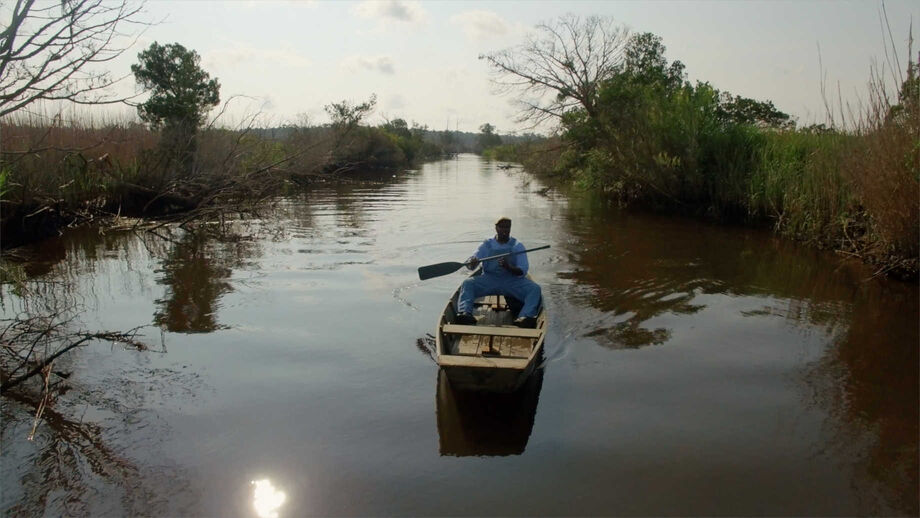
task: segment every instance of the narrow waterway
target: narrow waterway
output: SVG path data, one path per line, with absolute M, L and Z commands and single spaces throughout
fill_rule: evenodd
M 142 352 L 117 344 L 96 342 L 56 361 L 55 370 L 69 373 L 30 442 L 35 399 L 19 393 L 2 398 L 2 508 L 4 515 L 318 516 L 351 515 L 917 515 L 918 509 L 918 287 L 875 277 L 863 266 L 756 231 L 619 211 L 591 198 L 548 189 L 519 169 L 465 155 L 396 175 L 343 185 L 320 185 L 281 201 L 255 219 L 218 222 L 195 234 L 164 227 L 153 233 L 82 229 L 17 252 L 3 266 L 27 278 L 24 288 L 6 284 L 0 292 L 2 317 L 79 307 L 72 328 L 94 331 L 136 329 L 152 349 Z M 416 270 L 421 265 L 467 258 L 501 214 L 513 218 L 512 234 L 528 246 L 552 245 L 530 255 L 531 275 L 542 287 L 550 321 L 543 366 L 518 395 L 485 397 L 452 391 L 429 354 L 436 319 L 464 272 L 420 282 Z

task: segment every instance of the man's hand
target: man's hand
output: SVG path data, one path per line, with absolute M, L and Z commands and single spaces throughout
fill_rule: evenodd
M 514 275 L 518 276 L 523 274 L 523 271 L 519 268 L 515 266 L 508 262 L 506 257 L 501 257 L 503 258 L 498 259 L 498 265 L 505 269 Z
M 475 269 L 478 265 L 479 264 L 479 260 L 476 256 L 471 256 L 467 261 L 467 267 L 470 271 L 471 270 Z

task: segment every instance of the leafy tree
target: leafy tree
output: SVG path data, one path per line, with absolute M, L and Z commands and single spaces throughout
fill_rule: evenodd
M 372 94 L 368 100 L 359 104 L 353 104 L 346 100 L 337 103 L 333 103 L 324 107 L 332 122 L 333 127 L 341 129 L 351 129 L 357 126 L 363 118 L 372 112 L 376 105 L 376 95 Z
M 772 101 L 759 101 L 739 96 L 733 96 L 726 91 L 719 94 L 719 103 L 716 115 L 724 122 L 740 124 L 749 124 L 761 127 L 784 128 L 792 124 L 789 115 L 776 109 Z
M 404 119 L 398 118 L 391 121 L 388 121 L 381 127 L 386 131 L 396 136 L 406 138 L 411 138 L 412 134 L 409 129 L 407 122 Z
M 131 66 L 136 81 L 152 92 L 149 99 L 137 107 L 140 118 L 155 128 L 163 128 L 159 147 L 167 160 L 167 171 L 171 171 L 173 175 L 185 175 L 191 173 L 197 146 L 196 135 L 198 128 L 203 124 L 206 112 L 219 103 L 219 82 L 199 67 L 200 58 L 197 52 L 187 49 L 178 43 L 163 45 L 154 42 L 149 48 L 138 55 L 139 63 Z
M 652 86 L 657 86 L 669 91 L 675 90 L 681 87 L 685 81 L 684 66 L 679 60 L 668 64 L 665 54 L 666 49 L 660 37 L 651 33 L 643 33 L 631 36 L 626 46 L 623 73 L 632 81 Z
M 677 60 L 669 64 L 665 56 L 666 48 L 659 37 L 651 33 L 630 35 L 623 51 L 623 62 L 598 86 L 597 109 L 594 116 L 572 112 L 564 120 L 568 139 L 582 149 L 592 148 L 601 143 L 610 144 L 627 135 L 634 135 L 641 131 L 647 132 L 653 114 L 660 114 L 669 109 L 665 107 L 668 98 L 679 93 L 684 86 L 684 65 Z
M 490 54 L 480 55 L 479 59 L 485 60 L 493 70 L 495 84 L 504 92 L 517 91 L 522 95 L 518 102 L 521 106 L 520 121 L 530 121 L 535 126 L 549 120 L 561 120 L 564 114 L 574 109 L 583 109 L 589 117 L 595 117 L 598 111 L 597 96 L 600 83 L 612 77 L 622 63 L 622 54 L 628 39 L 628 30 L 614 24 L 613 18 L 593 16 L 583 19 L 573 15 L 566 15 L 554 21 L 538 25 L 536 34 L 530 34 L 525 44 Z
M 480 134 L 478 137 L 478 144 L 480 151 L 483 150 L 501 145 L 502 141 L 501 137 L 495 133 L 495 127 L 488 123 L 486 123 L 480 126 Z
M 17 0 L 10 10 L 1 9 L 10 16 L 6 24 L 0 23 L 0 117 L 25 107 L 36 101 L 66 101 L 83 104 L 97 104 L 123 102 L 124 98 L 114 98 L 105 90 L 116 81 L 109 72 L 93 70 L 86 67 L 114 60 L 131 45 L 118 46 L 116 36 L 124 36 L 123 26 L 144 23 L 137 20 L 143 9 L 143 2 L 91 0 L 65 0 L 36 4 L 36 0 Z
M 138 112 L 142 120 L 148 122 L 154 127 L 180 127 L 193 130 L 201 125 L 208 110 L 219 103 L 219 83 L 200 67 L 200 56 L 193 50 L 189 50 L 178 43 L 163 45 L 154 42 L 149 48 L 138 55 L 139 63 L 131 66 L 136 81 L 152 92 L 150 98 L 144 103 L 138 106 Z

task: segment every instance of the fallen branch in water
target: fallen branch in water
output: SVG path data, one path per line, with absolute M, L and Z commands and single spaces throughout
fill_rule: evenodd
M 52 370 L 53 361 L 42 369 L 43 381 L 44 379 L 43 387 L 42 398 L 38 406 L 31 431 L 27 439 L 32 442 L 44 411 L 50 398 L 50 378 Z
M 0 334 L 0 342 L 3 346 L 2 363 L 1 367 L 6 378 L 0 385 L 1 394 L 48 369 L 50 374 L 50 365 L 58 358 L 68 352 L 93 340 L 106 340 L 125 343 L 139 350 L 148 350 L 148 346 L 135 338 L 139 326 L 126 332 L 69 332 L 64 329 L 71 320 L 59 320 L 56 315 L 50 318 L 35 317 L 23 319 L 13 319 Z M 37 350 L 40 344 L 46 352 L 41 359 Z M 14 374 L 28 366 L 32 367 L 20 376 Z

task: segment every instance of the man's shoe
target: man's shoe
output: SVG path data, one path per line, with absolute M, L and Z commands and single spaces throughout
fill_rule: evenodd
M 532 329 L 536 328 L 536 317 L 520 317 L 513 321 L 514 325 L 520 328 L 525 328 Z
M 467 313 L 458 313 L 455 319 L 455 323 L 461 325 L 476 325 L 477 321 L 475 317 Z

